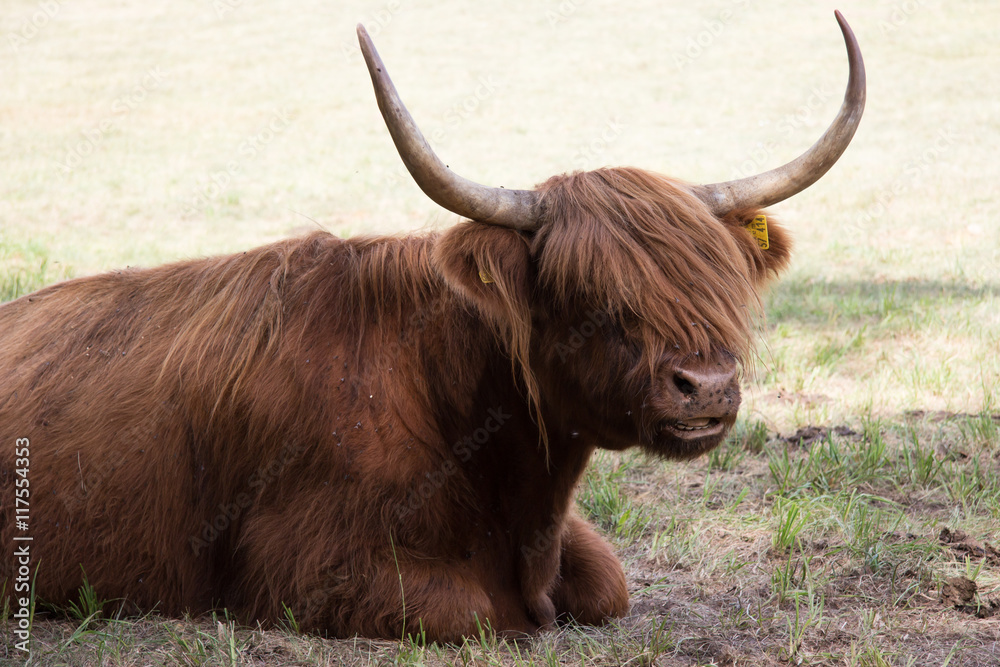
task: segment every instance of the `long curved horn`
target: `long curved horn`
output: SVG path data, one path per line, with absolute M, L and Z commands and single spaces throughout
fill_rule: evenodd
M 451 171 L 434 153 L 401 100 L 365 28 L 360 23 L 357 28 L 360 45 L 372 79 L 378 105 L 394 143 L 405 165 L 417 184 L 431 199 L 444 208 L 473 220 L 523 230 L 537 229 L 540 218 L 539 194 L 531 190 L 511 190 L 484 186 L 464 178 Z
M 802 155 L 785 165 L 761 174 L 733 181 L 694 187 L 695 193 L 720 217 L 736 209 L 764 208 L 784 200 L 806 189 L 824 175 L 840 157 L 853 137 L 862 117 L 866 96 L 866 76 L 861 52 L 853 32 L 840 12 L 834 12 L 843 33 L 848 53 L 850 74 L 843 104 L 836 118 L 821 138 Z

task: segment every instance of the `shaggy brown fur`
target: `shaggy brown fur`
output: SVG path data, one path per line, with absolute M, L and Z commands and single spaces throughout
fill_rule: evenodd
M 625 577 L 609 546 L 571 509 L 573 490 L 594 448 L 641 445 L 658 456 L 687 457 L 719 444 L 739 405 L 738 387 L 729 379 L 708 396 L 697 383 L 749 354 L 759 285 L 788 261 L 786 234 L 770 220 L 771 249 L 761 252 L 743 227 L 756 210 L 718 220 L 678 182 L 631 168 L 558 176 L 541 186 L 547 218 L 538 233 L 528 234 L 467 221 L 440 235 L 342 240 L 320 233 L 235 255 L 71 280 L 0 306 L 0 531 L 0 573 L 11 592 L 15 438 L 30 438 L 31 528 L 39 598 L 60 604 L 74 597 L 83 569 L 100 595 L 171 614 L 226 606 L 250 620 L 277 621 L 287 603 L 303 627 L 336 636 L 394 637 L 423 628 L 431 640 L 475 634 L 478 620 L 503 633 L 532 633 L 563 616 L 594 624 L 627 611 Z M 712 435 L 683 437 L 664 425 L 705 416 L 723 422 Z

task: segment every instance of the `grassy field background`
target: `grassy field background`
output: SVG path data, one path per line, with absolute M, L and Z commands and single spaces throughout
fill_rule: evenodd
M 1000 4 L 986 0 L 879 2 L 710 2 L 573 0 L 493 3 L 227 0 L 28 2 L 9 0 L 0 13 L 0 295 L 4 301 L 66 276 L 236 251 L 319 227 L 341 235 L 439 229 L 457 219 L 426 199 L 405 173 L 378 113 L 353 30 L 361 20 L 372 34 L 405 101 L 445 162 L 479 183 L 527 188 L 557 172 L 609 165 L 636 165 L 700 183 L 724 180 L 779 165 L 809 147 L 836 114 L 847 78 L 846 56 L 832 9 L 842 9 L 858 36 L 868 69 L 868 107 L 859 132 L 840 163 L 812 189 L 772 209 L 796 236 L 796 255 L 790 270 L 768 296 L 758 362 L 747 378 L 743 416 L 731 443 L 704 460 L 685 465 L 653 463 L 631 455 L 598 457 L 581 491 L 578 503 L 616 542 L 633 590 L 633 612 L 625 622 L 602 630 L 569 628 L 517 647 L 485 637 L 462 648 L 331 640 L 237 626 L 226 618 L 117 620 L 112 616 L 38 617 L 34 631 L 37 664 L 368 664 L 674 664 L 992 665 L 999 659 L 1000 539 L 1000 202 L 996 153 L 1000 137 Z M 975 581 L 975 594 L 961 593 L 962 580 Z M 0 660 L 21 659 L 6 645 Z

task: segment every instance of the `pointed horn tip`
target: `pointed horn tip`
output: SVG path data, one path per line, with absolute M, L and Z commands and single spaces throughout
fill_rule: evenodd
M 358 23 L 356 29 L 358 40 L 363 52 L 373 50 L 374 46 L 369 34 L 362 23 Z
M 839 10 L 835 10 L 835 15 L 844 36 L 850 65 L 850 75 L 846 100 L 863 105 L 866 91 L 866 76 L 863 58 L 856 36 L 847 21 Z
M 835 17 L 843 32 L 850 33 L 853 37 L 853 31 L 848 23 L 848 22 L 840 10 L 834 10 Z
M 835 16 L 847 43 L 849 52 L 856 51 L 860 57 L 860 50 L 855 36 L 853 30 L 843 15 L 839 10 L 835 10 Z
M 368 32 L 362 23 L 357 23 L 357 32 L 360 49 L 371 74 L 375 76 L 375 70 L 380 71 L 382 70 L 381 60 Z

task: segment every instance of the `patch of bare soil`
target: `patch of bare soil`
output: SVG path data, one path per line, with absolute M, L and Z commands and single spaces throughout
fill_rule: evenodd
M 939 411 L 911 410 L 904 413 L 904 415 L 907 419 L 918 420 L 926 419 L 932 422 L 940 422 L 956 420 L 974 419 L 982 417 L 984 415 L 958 412 Z M 990 418 L 994 421 L 1000 422 L 1000 414 L 990 415 Z
M 992 545 L 986 542 L 979 542 L 960 530 L 951 530 L 947 527 L 942 529 L 939 535 L 939 541 L 953 551 L 961 558 L 967 556 L 976 560 L 985 558 L 990 565 L 1000 565 L 1000 551 Z
M 795 433 L 786 437 L 778 436 L 778 440 L 792 445 L 807 446 L 817 441 L 821 441 L 827 438 L 832 433 L 841 437 L 857 437 L 859 434 L 846 425 L 842 425 L 831 428 L 827 427 L 819 427 L 810 425 L 798 429 Z

